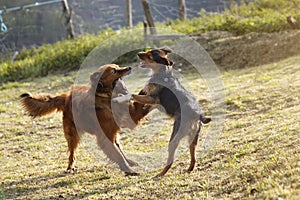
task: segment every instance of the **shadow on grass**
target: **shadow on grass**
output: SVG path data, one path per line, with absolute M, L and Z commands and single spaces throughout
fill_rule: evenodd
M 54 174 L 50 174 L 46 176 L 31 177 L 22 179 L 18 181 L 12 181 L 4 186 L 4 189 L 5 197 L 9 199 L 13 199 L 17 197 L 23 196 L 25 197 L 30 194 L 34 193 L 39 190 L 41 190 L 53 188 L 57 188 L 66 186 L 70 185 L 74 182 L 73 179 L 67 180 L 69 181 L 63 180 L 62 180 L 52 185 L 51 184 L 47 184 L 46 182 L 50 182 L 52 181 L 50 180 L 62 178 L 60 177 L 72 176 L 71 174 L 61 173 L 58 173 Z M 45 186 L 39 186 L 41 182 L 45 182 L 43 185 Z M 34 185 L 36 186 L 31 186 Z
M 77 199 L 86 198 L 93 195 L 109 193 L 111 191 L 123 189 L 140 183 L 144 183 L 156 179 L 152 177 L 140 179 L 141 178 L 134 179 L 130 179 L 130 183 L 121 184 L 112 185 L 108 182 L 106 187 L 94 189 L 94 188 L 88 189 L 91 191 L 85 191 L 85 186 L 99 184 L 99 181 L 104 181 L 112 178 L 111 176 L 105 172 L 100 173 L 94 172 L 96 170 L 89 171 L 91 170 L 86 170 L 73 174 L 62 172 L 55 172 L 51 174 L 43 176 L 25 178 L 21 180 L 17 181 L 12 181 L 3 185 L 3 191 L 0 190 L 0 199 L 14 199 L 21 198 L 28 199 L 26 198 L 35 199 L 66 199 Z M 83 174 L 88 174 L 91 173 L 97 175 L 92 179 L 80 176 Z M 58 191 L 48 192 L 54 189 Z M 119 179 L 119 176 L 114 178 Z M 76 185 L 76 188 L 73 186 Z

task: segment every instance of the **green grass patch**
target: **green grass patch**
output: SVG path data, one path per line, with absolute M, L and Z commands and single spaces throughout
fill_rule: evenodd
M 1 82 L 13 81 L 47 75 L 50 71 L 69 69 L 77 69 L 85 58 L 96 45 L 103 40 L 107 38 L 102 35 L 97 36 L 87 35 L 78 37 L 74 40 L 66 40 L 56 43 L 52 45 L 44 45 L 36 49 L 25 49 L 20 52 L 20 56 L 18 60 L 14 62 L 8 61 L 0 65 L 0 78 Z M 114 33 L 112 31 L 109 35 Z
M 223 13 L 215 13 L 213 14 L 209 13 L 204 10 L 200 11 L 201 17 L 197 18 L 190 19 L 183 22 L 179 20 L 171 20 L 167 22 L 167 25 L 171 26 L 173 29 L 186 34 L 198 34 L 210 31 L 227 31 L 238 34 L 244 34 L 252 32 L 276 32 L 285 30 L 290 28 L 286 20 L 286 16 L 292 16 L 299 21 L 300 17 L 299 5 L 300 1 L 298 0 L 289 1 L 281 0 L 256 0 L 256 1 L 248 3 L 247 4 L 242 2 L 239 6 L 235 3 L 231 4 L 230 8 L 225 10 Z
M 79 69 L 81 65 L 87 57 L 89 53 L 91 53 L 94 48 L 102 49 L 98 51 L 97 58 L 101 64 L 101 57 L 106 57 L 121 49 L 135 49 L 135 51 L 127 52 L 123 55 L 117 58 L 113 58 L 115 63 L 132 63 L 136 57 L 137 49 L 132 47 L 143 42 L 143 38 L 140 34 L 135 37 L 127 37 L 127 34 L 122 35 L 122 33 L 117 36 L 116 32 L 110 29 L 108 29 L 96 35 L 92 35 L 88 34 L 77 37 L 73 40 L 65 40 L 52 44 L 44 45 L 38 48 L 29 49 L 25 49 L 21 51 L 16 61 L 7 61 L 0 64 L 0 83 L 11 81 L 17 81 L 19 80 L 45 76 L 49 74 L 66 73 L 72 70 Z M 122 31 L 127 32 L 124 28 Z M 100 43 L 103 46 L 99 46 Z

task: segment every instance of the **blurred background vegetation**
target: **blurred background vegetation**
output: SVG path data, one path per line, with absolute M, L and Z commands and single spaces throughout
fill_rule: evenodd
M 62 13 L 62 7 L 60 3 L 51 4 L 13 12 L 8 12 L 3 14 L 4 21 L 8 28 L 8 32 L 4 34 L 0 32 L 0 51 L 3 55 L 8 54 L 13 51 L 19 51 L 24 47 L 35 47 L 47 43 L 52 43 L 64 39 L 66 35 L 64 25 L 64 17 Z M 77 35 L 90 33 L 95 34 L 105 29 L 110 28 L 114 30 L 118 30 L 125 26 L 126 22 L 126 0 L 91 0 L 87 1 L 83 0 L 69 0 L 68 2 L 72 11 L 72 15 L 75 33 Z M 162 22 L 168 19 L 176 19 L 178 14 L 177 1 L 171 0 L 148 0 L 152 10 L 153 17 L 156 22 Z M 198 17 L 200 9 L 204 9 L 210 12 L 214 12 L 224 10 L 229 4 L 229 0 L 186 0 L 187 18 Z M 0 0 L 0 9 L 22 6 L 39 2 L 50 1 L 48 0 Z M 141 0 L 132 0 L 132 6 L 133 24 L 136 25 L 144 20 L 144 12 L 142 6 Z
M 8 13 L 3 14 L 4 20 L 8 27 L 8 33 L 0 33 L 0 46 L 1 52 L 0 61 L 0 82 L 12 81 L 26 78 L 46 75 L 52 71 L 71 69 L 77 69 L 89 52 L 101 42 L 124 30 L 125 20 L 125 3 L 120 1 L 108 1 L 104 0 L 96 1 L 79 1 L 69 1 L 73 14 L 76 37 L 74 40 L 63 40 L 65 37 L 65 32 L 63 24 L 63 18 L 60 5 L 53 4 L 32 9 Z M 212 31 L 226 31 L 235 35 L 241 35 L 252 32 L 279 32 L 292 29 L 287 22 L 287 16 L 293 16 L 296 20 L 300 20 L 300 0 L 277 0 L 235 1 L 231 0 L 225 1 L 202 1 L 194 0 L 186 1 L 188 18 L 183 21 L 177 20 L 177 1 L 164 0 L 167 2 L 153 0 L 149 0 L 149 4 L 157 26 L 161 28 L 168 28 L 184 34 L 197 35 Z M 133 1 L 133 17 L 135 26 L 132 29 L 142 28 L 142 22 L 144 18 L 140 1 Z M 18 1 L 16 0 L 6 1 L 0 0 L 0 10 L 4 7 L 18 6 L 36 1 L 30 0 Z M 128 45 L 128 41 L 118 41 L 114 45 L 120 47 Z M 137 36 L 131 40 L 136 42 L 143 42 L 143 38 Z M 11 57 L 15 51 L 19 52 L 16 60 L 12 61 Z M 121 62 L 128 62 L 133 61 L 130 59 L 123 58 Z M 207 6 L 208 10 L 203 7 Z

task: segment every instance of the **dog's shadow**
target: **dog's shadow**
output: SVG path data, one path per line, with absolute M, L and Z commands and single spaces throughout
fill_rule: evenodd
M 152 180 L 157 180 L 153 176 L 145 177 L 141 176 L 129 177 L 125 177 L 131 180 L 129 182 L 116 184 L 114 185 L 107 183 L 103 188 L 99 187 L 96 189 L 91 189 L 85 190 L 85 186 L 88 181 L 88 185 L 93 185 L 100 181 L 105 181 L 114 178 L 109 174 L 105 172 L 99 173 L 96 172 L 100 170 L 96 167 L 92 169 L 81 170 L 72 174 L 61 171 L 44 176 L 30 177 L 17 181 L 12 181 L 7 184 L 11 185 L 8 187 L 4 185 L 4 194 L 7 199 L 14 198 L 18 196 L 28 197 L 32 196 L 36 193 L 40 193 L 40 191 L 45 191 L 43 198 L 58 199 L 71 199 L 77 199 L 86 198 L 93 195 L 98 194 L 108 193 L 111 191 L 118 190 L 129 187 L 138 183 L 145 183 Z M 68 192 L 61 192 L 61 194 L 52 195 L 47 196 L 48 191 L 52 190 L 65 191 L 61 189 L 64 188 L 67 190 L 74 187 L 74 184 L 77 184 L 76 188 L 82 188 L 82 190 L 78 189 Z M 92 179 L 86 180 L 84 177 L 80 178 L 82 174 L 86 173 L 94 173 L 96 176 Z M 40 182 L 46 182 L 41 186 Z

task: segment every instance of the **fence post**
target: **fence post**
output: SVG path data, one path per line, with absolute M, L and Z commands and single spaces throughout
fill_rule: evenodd
M 133 24 L 132 23 L 132 4 L 131 0 L 126 0 L 126 25 L 131 28 L 132 28 Z
M 147 22 L 145 21 L 143 21 L 144 33 L 144 45 L 147 46 L 148 37 L 147 28 Z
M 72 13 L 69 7 L 67 0 L 62 0 L 63 10 L 64 15 L 65 19 L 65 24 L 67 31 L 67 36 L 71 38 L 72 40 L 75 37 L 74 28 L 73 29 L 72 18 Z
M 147 33 L 147 26 L 148 26 L 146 21 L 143 21 L 144 32 L 144 36 L 146 40 L 148 36 Z
M 142 0 L 142 3 L 146 18 L 147 22 L 149 26 L 151 35 L 155 35 L 156 34 L 156 30 L 153 19 L 150 9 L 149 5 L 147 1 L 148 0 Z
M 155 35 L 157 34 L 155 26 L 151 12 L 149 5 L 147 1 L 148 0 L 142 0 L 142 3 L 146 18 L 148 26 L 149 26 L 150 32 L 151 35 Z M 159 41 L 157 40 L 153 40 L 154 44 L 157 46 L 159 46 Z
M 185 20 L 186 18 L 186 5 L 185 0 L 178 0 L 178 15 L 180 20 Z

